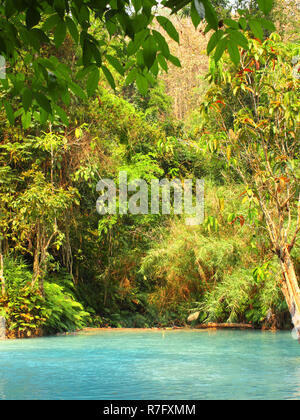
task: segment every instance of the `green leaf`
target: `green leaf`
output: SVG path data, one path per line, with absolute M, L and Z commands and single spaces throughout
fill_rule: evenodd
M 32 102 L 32 98 L 33 96 L 32 92 L 29 88 L 25 87 L 22 93 L 22 101 L 23 107 L 25 111 L 29 111 L 28 110 Z
M 208 55 L 213 51 L 216 46 L 218 42 L 222 37 L 224 35 L 224 31 L 220 30 L 217 30 L 217 31 L 213 33 L 207 45 L 207 55 Z
M 39 92 L 35 92 L 34 94 L 34 98 L 35 98 L 38 104 L 43 110 L 49 114 L 53 113 L 52 112 L 51 104 L 48 98 L 43 94 Z
M 79 36 L 78 30 L 76 25 L 74 21 L 68 16 L 66 18 L 66 22 L 68 30 L 73 39 L 76 44 L 78 44 Z
M 257 21 L 266 29 L 272 31 L 276 31 L 276 28 L 274 24 L 270 21 L 266 19 L 262 18 L 258 18 Z
M 196 9 L 194 0 L 193 2 L 192 0 L 191 9 L 191 19 L 193 24 L 195 28 L 197 28 L 199 24 L 203 17 L 201 17 L 201 16 Z M 200 4 L 202 4 L 201 2 Z
M 158 46 L 158 48 L 164 56 L 166 58 L 168 58 L 170 54 L 169 46 L 168 45 L 165 39 L 158 31 L 154 30 L 152 30 L 152 33 Z
M 234 41 L 230 39 L 227 45 L 227 49 L 231 59 L 233 63 L 237 66 L 240 62 L 240 55 L 238 47 Z
M 247 39 L 240 31 L 232 29 L 227 29 L 226 32 L 230 34 L 230 38 L 234 40 L 235 40 L 236 43 L 246 50 L 248 49 L 248 41 Z
M 238 22 L 241 28 L 241 29 L 246 30 L 247 26 L 247 21 L 244 17 L 240 17 L 239 21 Z
M 158 60 L 156 58 L 151 68 L 150 69 L 151 73 L 156 77 L 157 77 L 159 70 L 158 64 Z M 151 83 L 153 84 L 152 81 Z M 149 76 L 149 73 L 148 74 Z M 151 77 L 152 79 L 152 76 Z M 149 81 L 149 78 L 148 79 Z
M 157 58 L 160 65 L 163 70 L 165 70 L 166 73 L 168 70 L 168 66 L 166 61 L 163 55 L 162 54 L 158 54 Z
M 224 19 L 224 23 L 228 26 L 234 29 L 239 29 L 239 24 L 238 22 L 231 19 Z
M 223 54 L 226 48 L 228 42 L 228 38 L 226 37 L 220 40 L 217 45 L 214 56 L 214 59 L 216 62 L 219 61 Z
M 149 33 L 149 30 L 147 29 L 139 32 L 134 35 L 134 39 L 129 42 L 127 48 L 127 52 L 128 56 L 134 55 L 141 45 L 143 41 Z
M 137 74 L 137 70 L 136 68 L 132 68 L 128 74 L 126 78 L 125 83 L 127 86 L 133 83 L 136 79 Z
M 68 106 L 70 105 L 70 94 L 68 90 L 69 89 L 65 89 L 61 94 L 61 98 L 64 104 Z
M 95 67 L 93 71 L 90 73 L 89 74 L 87 81 L 86 88 L 88 95 L 88 96 L 92 96 L 95 92 L 98 86 L 99 78 L 99 69 Z
M 154 37 L 151 36 L 147 36 L 149 37 L 144 41 L 142 45 L 143 49 L 143 55 L 144 61 L 146 65 L 148 68 L 149 69 L 151 68 L 155 60 L 156 56 L 157 49 L 156 44 Z
M 263 40 L 263 30 L 261 24 L 256 20 L 250 20 L 249 23 L 250 28 L 253 33 L 255 37 L 261 40 Z
M 168 58 L 169 61 L 174 65 L 178 67 L 181 67 L 181 64 L 178 58 L 170 54 L 170 56 Z
M 91 45 L 93 44 L 87 39 L 86 38 L 83 42 L 82 53 L 82 61 L 84 66 L 87 67 L 91 65 L 91 61 L 93 56 L 93 51 Z
M 55 45 L 57 48 L 62 44 L 65 39 L 66 35 L 66 24 L 64 21 L 60 21 L 56 27 L 54 35 L 54 41 Z
M 68 117 L 66 113 L 62 108 L 55 104 L 53 107 L 54 107 L 54 109 L 60 118 L 64 125 L 65 124 L 67 127 L 69 124 L 69 122 Z
M 257 0 L 258 5 L 260 10 L 262 10 L 263 11 L 265 15 L 269 14 L 273 6 L 273 0 Z
M 50 31 L 53 27 L 57 25 L 60 20 L 60 18 L 58 14 L 54 14 L 47 18 L 45 22 L 43 23 L 42 27 L 43 31 L 47 31 L 46 32 Z
M 199 16 L 201 20 L 205 18 L 205 9 L 203 3 L 203 1 L 195 0 L 193 2 L 192 8 L 194 6 L 196 11 Z
M 100 51 L 97 45 L 95 45 L 92 41 L 90 44 L 90 48 L 93 55 L 96 63 L 98 67 L 101 67 L 102 63 L 102 59 Z
M 81 69 L 76 73 L 75 78 L 77 80 L 81 80 L 90 72 L 95 68 L 95 65 L 93 64 L 91 65 L 90 65 Z
M 15 120 L 14 115 L 13 109 L 11 105 L 8 101 L 4 100 L 4 105 L 7 117 L 9 121 L 10 125 L 13 125 Z
M 121 63 L 114 57 L 110 55 L 106 55 L 106 57 L 108 61 L 114 68 L 119 74 L 124 75 L 124 69 Z
M 31 112 L 23 112 L 21 119 L 22 125 L 25 130 L 29 128 L 31 123 Z
M 27 10 L 26 15 L 26 25 L 29 29 L 33 27 L 39 23 L 41 18 L 41 16 L 37 9 L 33 7 L 31 7 Z
M 132 3 L 134 7 L 136 13 L 141 9 L 142 5 L 142 0 L 132 0 Z
M 203 0 L 202 2 L 204 6 L 205 12 L 205 19 L 212 29 L 216 30 L 218 29 L 218 18 L 214 8 L 211 4 L 209 0 Z
M 103 65 L 102 64 L 101 68 L 108 82 L 112 88 L 114 91 L 115 89 L 115 82 L 113 77 L 111 73 L 107 67 Z
M 5 15 L 8 20 L 16 11 L 16 8 L 15 8 L 12 0 L 7 0 L 5 3 Z
M 139 72 L 136 76 L 136 83 L 139 91 L 142 95 L 146 95 L 148 91 L 148 83 L 147 79 L 141 74 Z
M 179 37 L 178 33 L 173 24 L 170 20 L 163 16 L 159 16 L 156 18 L 158 22 L 173 40 L 175 40 L 178 44 L 179 42 Z

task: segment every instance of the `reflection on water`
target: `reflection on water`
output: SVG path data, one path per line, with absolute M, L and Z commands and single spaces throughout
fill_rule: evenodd
M 81 335 L 20 340 L 8 340 L 0 343 L 0 399 L 131 399 L 141 400 L 147 399 L 300 399 L 300 345 L 292 339 L 290 333 L 282 332 L 275 333 L 254 331 L 138 331 L 109 331 L 89 331 Z

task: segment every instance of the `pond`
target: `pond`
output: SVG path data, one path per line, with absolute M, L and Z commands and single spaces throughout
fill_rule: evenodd
M 91 331 L 76 335 L 0 341 L 0 400 L 32 399 L 129 400 L 192 400 L 215 399 L 300 399 L 300 346 L 288 332 L 234 331 L 184 330 L 136 330 L 130 331 L 109 330 L 105 331 Z

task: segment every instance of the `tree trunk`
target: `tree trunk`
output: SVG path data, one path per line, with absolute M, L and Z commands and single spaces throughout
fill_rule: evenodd
M 3 296 L 5 293 L 5 283 L 4 270 L 3 255 L 0 251 L 0 278 L 1 290 Z
M 283 281 L 282 290 L 288 305 L 289 310 L 291 314 L 292 320 L 298 339 L 300 344 L 300 291 L 296 274 L 295 268 L 292 260 L 288 251 L 287 250 L 281 255 L 280 260 L 284 279 Z
M 32 286 L 35 284 L 39 277 L 40 273 L 39 253 L 39 249 L 35 249 L 34 253 L 33 270 Z
M 4 317 L 2 316 L 0 316 L 0 340 L 2 340 L 6 338 L 6 321 Z
M 35 284 L 39 277 L 40 273 L 40 224 L 38 220 L 36 227 L 36 243 L 34 251 L 33 271 L 32 286 Z

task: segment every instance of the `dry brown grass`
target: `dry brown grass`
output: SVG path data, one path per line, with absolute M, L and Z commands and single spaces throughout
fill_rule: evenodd
M 175 41 L 170 39 L 160 26 L 159 29 L 165 37 L 170 47 L 171 53 L 175 56 L 179 58 L 182 68 L 177 67 L 170 63 L 168 74 L 164 73 L 159 77 L 165 82 L 167 94 L 173 98 L 173 111 L 176 118 L 183 119 L 191 110 L 195 108 L 200 101 L 201 94 L 204 90 L 205 83 L 203 79 L 208 70 L 208 58 L 206 52 L 207 43 L 210 35 L 204 35 L 203 32 L 204 27 L 200 25 L 196 31 L 190 19 L 188 18 L 179 19 L 178 17 L 172 17 L 171 19 L 179 34 L 180 40 L 179 46 Z

